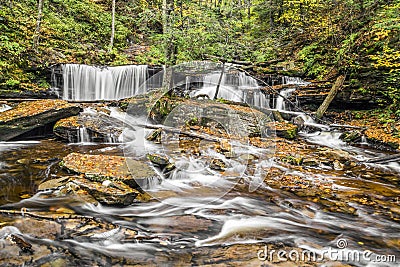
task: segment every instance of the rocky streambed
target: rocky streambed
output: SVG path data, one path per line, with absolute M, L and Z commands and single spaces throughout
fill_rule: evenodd
M 1 265 L 50 266 L 115 266 L 128 265 L 205 266 L 209 265 L 232 266 L 320 266 L 363 266 L 370 264 L 380 256 L 387 256 L 387 266 L 395 266 L 400 258 L 400 211 L 399 192 L 400 166 L 397 159 L 375 163 L 369 160 L 391 156 L 393 152 L 381 151 L 356 142 L 351 146 L 340 139 L 341 132 L 302 131 L 302 125 L 297 126 L 287 121 L 275 122 L 274 114 L 254 109 L 242 104 L 227 101 L 197 100 L 165 95 L 155 93 L 107 105 L 80 105 L 57 100 L 48 100 L 21 104 L 0 114 L 0 121 L 6 135 L 2 135 L 4 142 L 0 143 L 0 190 L 1 196 L 0 219 Z M 34 129 L 33 125 L 40 126 L 46 125 L 54 134 L 40 141 L 16 141 L 10 139 L 23 138 L 25 133 Z M 369 258 L 334 258 L 325 253 L 330 249 L 341 253 L 350 251 L 358 255 L 370 250 Z M 303 254 L 315 253 L 316 257 L 291 258 Z M 286 251 L 284 256 L 269 252 L 273 251 Z

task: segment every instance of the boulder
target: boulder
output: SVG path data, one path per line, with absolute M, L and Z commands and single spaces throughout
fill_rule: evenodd
M 258 136 L 262 135 L 263 131 L 269 131 L 264 126 L 266 122 L 273 122 L 273 115 L 264 113 L 258 110 L 253 109 L 243 104 L 225 100 L 213 101 L 215 100 L 207 100 L 189 99 L 166 94 L 159 90 L 151 93 L 145 96 L 138 96 L 120 101 L 119 106 L 130 115 L 135 116 L 146 116 L 151 119 L 156 123 L 160 123 L 174 128 L 202 126 L 200 127 L 216 128 L 219 132 L 240 138 Z M 152 135 L 148 135 L 150 140 L 156 140 L 157 132 Z
M 60 164 L 65 168 L 75 173 L 82 174 L 88 179 L 92 181 L 101 183 L 109 179 L 111 182 L 118 181 L 122 182 L 134 189 L 143 188 L 148 188 L 154 179 L 158 179 L 158 176 L 152 168 L 145 163 L 129 158 L 119 156 L 99 155 L 93 155 L 76 153 L 72 153 L 63 158 Z
M 54 126 L 53 130 L 55 135 L 70 142 L 79 142 L 82 138 L 80 131 L 83 129 L 85 130 L 88 136 L 90 142 L 118 142 L 120 136 L 125 128 L 125 124 L 121 121 L 115 118 L 111 117 L 106 114 L 100 113 L 82 113 L 77 116 L 72 117 L 63 119 L 58 121 Z
M 77 105 L 71 104 L 66 101 L 60 100 L 36 100 L 38 101 L 23 102 L 11 109 L 0 113 L 0 141 L 6 141 L 21 135 L 37 128 L 52 124 L 61 119 L 76 115 L 80 112 L 81 108 Z
M 262 112 L 240 104 L 227 101 L 221 102 L 210 100 L 180 99 L 176 101 L 172 98 L 165 97 L 161 100 L 153 107 L 150 112 L 151 117 L 155 120 L 162 118 L 161 122 L 167 126 L 179 129 L 183 127 L 190 128 L 206 128 L 210 130 L 210 134 L 222 137 L 226 137 L 238 139 L 260 136 L 268 132 L 269 128 L 266 127 L 267 123 L 271 123 L 273 119 L 272 113 L 268 115 Z

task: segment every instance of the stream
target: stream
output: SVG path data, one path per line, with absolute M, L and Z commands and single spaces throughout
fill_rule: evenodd
M 144 262 L 170 265 L 181 264 L 203 265 L 209 263 L 236 263 L 244 266 L 264 263 L 257 256 L 258 251 L 269 244 L 279 248 L 300 248 L 312 251 L 321 251 L 336 247 L 338 240 L 346 240 L 349 248 L 362 252 L 369 250 L 378 255 L 400 255 L 400 230 L 399 217 L 392 219 L 369 206 L 354 202 L 346 203 L 357 210 L 354 214 L 326 211 L 319 201 L 310 200 L 286 191 L 264 185 L 251 192 L 243 181 L 212 181 L 200 172 L 193 172 L 185 180 L 177 178 L 167 184 L 162 184 L 152 191 L 160 201 L 133 204 L 127 207 L 114 207 L 84 203 L 76 203 L 77 199 L 43 197 L 43 193 L 33 195 L 38 184 L 53 176 L 68 175 L 56 163 L 56 159 L 72 151 L 113 154 L 122 154 L 121 145 L 93 144 L 80 145 L 66 144 L 52 139 L 39 142 L 1 142 L 1 178 L 2 209 L 25 209 L 32 212 L 48 214 L 58 210 L 70 209 L 76 214 L 96 219 L 118 231 L 91 229 L 86 226 L 84 231 L 77 226 L 69 228 L 68 221 L 58 223 L 67 227 L 66 233 L 54 240 L 29 238 L 29 229 L 23 226 L 24 217 L 18 219 L 22 234 L 31 242 L 74 251 L 72 255 L 67 253 L 61 257 L 70 264 L 111 264 L 118 259 L 124 259 L 128 262 Z M 333 187 L 350 194 L 368 196 L 368 200 L 376 199 L 382 203 L 382 209 L 392 209 L 398 212 L 399 181 L 400 171 L 398 164 L 390 166 L 375 166 L 371 165 L 360 165 L 345 173 L 332 172 L 316 169 L 312 170 L 320 180 L 329 180 Z M 274 161 L 274 166 L 289 174 L 296 171 Z M 351 263 L 357 266 L 376 266 L 375 263 L 360 260 Z M 323 137 L 309 136 L 308 142 L 324 142 Z M 367 157 L 381 153 L 368 150 L 358 156 Z M 201 163 L 192 162 L 192 171 L 201 168 Z M 136 231 L 135 237 L 130 239 L 125 231 Z M 1 216 L 1 221 L 8 222 L 14 219 Z M 37 224 L 46 229 L 46 223 L 39 220 Z M 33 219 L 26 216 L 27 224 Z M 235 247 L 239 252 L 228 250 Z M 351 150 L 362 150 L 351 146 Z M 395 266 L 389 262 L 385 266 Z
M 229 160 L 227 170 L 222 173 L 209 169 L 207 161 L 218 156 L 206 141 L 200 144 L 200 156 L 194 156 L 189 153 L 177 153 L 178 140 L 172 138 L 162 144 L 156 144 L 144 139 L 151 130 L 139 127 L 143 118 L 127 118 L 135 127 L 134 136 L 119 143 L 92 143 L 82 135 L 77 143 L 67 143 L 54 138 L 38 141 L 0 142 L 0 227 L 0 266 L 205 266 L 209 265 L 232 266 L 400 266 L 400 165 L 396 162 L 385 164 L 365 163 L 369 159 L 385 156 L 390 153 L 376 150 L 363 143 L 351 147 L 339 139 L 340 132 L 328 131 L 300 132 L 299 141 L 279 141 L 273 151 L 246 144 L 234 143 L 234 152 L 256 158 L 241 157 Z M 50 179 L 73 175 L 59 166 L 60 159 L 73 152 L 108 155 L 128 156 L 144 161 L 147 153 L 160 151 L 173 156 L 177 168 L 168 179 L 161 178 L 151 182 L 147 190 L 155 200 L 122 207 L 109 206 L 87 201 L 85 197 L 70 195 L 56 195 L 46 191 L 37 191 L 38 185 Z M 310 164 L 301 166 L 287 162 L 280 146 L 297 146 L 301 152 Z M 314 164 L 312 157 L 328 153 L 345 153 L 353 165 L 348 166 L 337 161 Z M 6 239 L 11 234 L 18 234 L 31 244 L 34 252 L 20 253 L 18 247 L 6 246 Z M 110 115 L 121 119 L 125 115 L 113 108 Z M 285 106 L 282 99 L 277 99 L 275 106 L 281 110 Z

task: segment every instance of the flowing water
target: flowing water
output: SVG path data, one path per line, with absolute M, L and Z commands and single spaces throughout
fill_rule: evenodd
M 266 246 L 277 248 L 294 248 L 323 253 L 330 248 L 336 249 L 336 242 L 346 240 L 349 250 L 361 253 L 369 249 L 376 255 L 400 255 L 400 227 L 398 214 L 399 208 L 399 184 L 400 170 L 394 167 L 362 164 L 346 171 L 325 170 L 317 168 L 306 169 L 302 174 L 295 168 L 275 160 L 269 162 L 269 167 L 277 168 L 287 175 L 293 174 L 317 181 L 329 181 L 336 190 L 340 190 L 339 198 L 330 199 L 319 195 L 301 196 L 286 190 L 263 184 L 254 191 L 249 190 L 251 174 L 223 177 L 204 168 L 205 161 L 184 156 L 177 159 L 177 165 L 182 167 L 170 179 L 156 184 L 149 192 L 159 200 L 146 203 L 135 203 L 126 207 L 114 207 L 84 203 L 73 197 L 47 197 L 45 192 L 35 194 L 38 184 L 48 179 L 69 175 L 58 166 L 58 159 L 73 151 L 117 155 L 129 146 L 135 157 L 142 158 L 144 150 L 149 151 L 149 147 L 144 147 L 145 140 L 137 141 L 146 134 L 137 132 L 135 136 L 136 140 L 122 145 L 96 144 L 81 146 L 52 140 L 37 142 L 4 142 L 0 144 L 1 152 L 0 174 L 1 178 L 2 209 L 24 209 L 28 212 L 50 214 L 63 209 L 69 209 L 86 219 L 78 222 L 66 220 L 55 222 L 30 218 L 1 216 L 3 222 L 16 228 L 0 228 L 0 233 L 17 229 L 25 239 L 37 246 L 53 247 L 52 257 L 42 258 L 43 262 L 61 258 L 71 266 L 79 264 L 108 266 L 118 262 L 165 265 L 172 266 L 179 264 L 203 265 L 211 263 L 246 265 L 259 265 L 264 262 L 256 256 Z M 351 213 L 326 209 L 325 203 L 330 201 L 340 203 L 341 196 L 356 195 L 373 203 L 364 205 L 356 198 L 346 198 L 341 200 L 357 212 Z M 308 137 L 311 142 L 338 148 L 347 147 L 332 137 L 314 135 Z M 358 156 L 369 158 L 382 155 L 372 150 L 366 150 Z M 65 227 L 64 232 L 52 233 L 56 236 L 49 239 L 47 231 L 59 231 L 55 224 Z M 242 162 L 233 162 L 235 171 L 239 173 L 246 168 Z M 353 264 L 357 266 L 376 266 L 369 262 L 354 260 Z M 38 234 L 29 227 L 41 227 L 44 233 Z M 161 149 L 159 145 L 149 144 L 156 151 Z M 93 225 L 89 218 L 95 218 L 99 226 Z M 395 266 L 393 262 L 385 266 Z
M 302 141 L 298 145 L 305 158 L 317 161 L 321 160 L 322 164 L 300 166 L 283 161 L 279 154 L 298 156 L 289 151 L 263 149 L 238 140 L 231 145 L 240 157 L 228 159 L 226 172 L 218 172 L 208 168 L 210 159 L 221 157 L 208 142 L 200 143 L 199 155 L 178 152 L 179 140 L 171 139 L 163 144 L 155 144 L 144 139 L 150 131 L 139 126 L 147 123 L 146 118 L 128 116 L 113 107 L 111 117 L 122 120 L 129 126 L 120 139 L 120 144 L 100 144 L 90 143 L 83 127 L 79 143 L 66 143 L 56 140 L 46 140 L 35 142 L 0 142 L 0 210 L 0 266 L 11 262 L 16 265 L 33 266 L 50 263 L 66 266 L 114 266 L 129 265 L 152 266 L 201 266 L 219 264 L 223 266 L 342 266 L 340 261 L 348 266 L 399 266 L 400 254 L 400 166 L 396 161 L 385 165 L 364 163 L 369 159 L 388 154 L 365 147 L 349 146 L 338 139 L 339 133 L 323 131 L 302 134 Z M 135 203 L 121 208 L 92 203 L 83 196 L 55 194 L 47 191 L 37 192 L 38 184 L 48 180 L 72 175 L 58 165 L 61 158 L 72 152 L 128 156 L 144 161 L 147 152 L 163 152 L 173 157 L 177 168 L 168 179 L 163 176 L 151 182 L 148 191 L 156 200 L 145 203 Z M 231 78 L 224 77 L 219 97 L 227 96 L 236 101 L 235 94 L 227 94 L 233 90 L 241 101 L 249 85 L 257 87 L 256 83 L 234 74 Z M 272 250 L 283 250 L 294 254 L 304 251 L 325 257 L 297 262 L 287 255 L 279 260 L 276 254 L 268 258 Z M 33 245 L 33 256 L 8 245 L 6 238 L 11 234 L 17 234 Z M 201 78 L 203 83 L 195 94 L 215 94 L 215 81 L 221 74 L 210 74 Z M 334 155 L 346 152 L 349 158 L 348 165 L 329 159 L 319 159 L 320 155 L 328 152 Z M 268 104 L 258 95 L 253 98 L 261 107 Z M 380 256 L 385 256 L 386 262 L 372 262 Z M 290 151 L 297 143 L 285 143 Z M 242 79 L 239 84 L 230 82 L 229 79 Z M 362 256 L 346 258 L 343 253 Z M 328 257 L 327 251 L 335 251 L 335 255 Z M 7 210 L 21 211 L 8 215 Z M 285 108 L 283 100 L 279 107 Z
M 98 100 L 114 100 L 129 97 L 140 94 L 146 93 L 147 90 L 145 81 L 148 79 L 147 74 L 148 65 L 134 65 L 111 67 L 100 67 L 76 64 L 65 64 L 63 68 L 63 99 L 70 100 L 81 100 L 85 101 Z

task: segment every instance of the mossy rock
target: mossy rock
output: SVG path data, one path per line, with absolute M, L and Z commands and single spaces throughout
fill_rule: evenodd
M 276 134 L 279 138 L 280 137 L 287 139 L 295 139 L 298 135 L 298 126 L 287 122 L 275 122 L 273 126 L 275 127 Z
M 355 143 L 360 142 L 362 137 L 362 133 L 359 131 L 349 131 L 342 133 L 339 138 L 344 141 L 348 143 Z
M 154 154 L 147 154 L 147 158 L 154 164 L 161 166 L 165 166 L 169 164 L 170 164 L 169 158 L 167 156 L 156 154 L 152 153 Z

